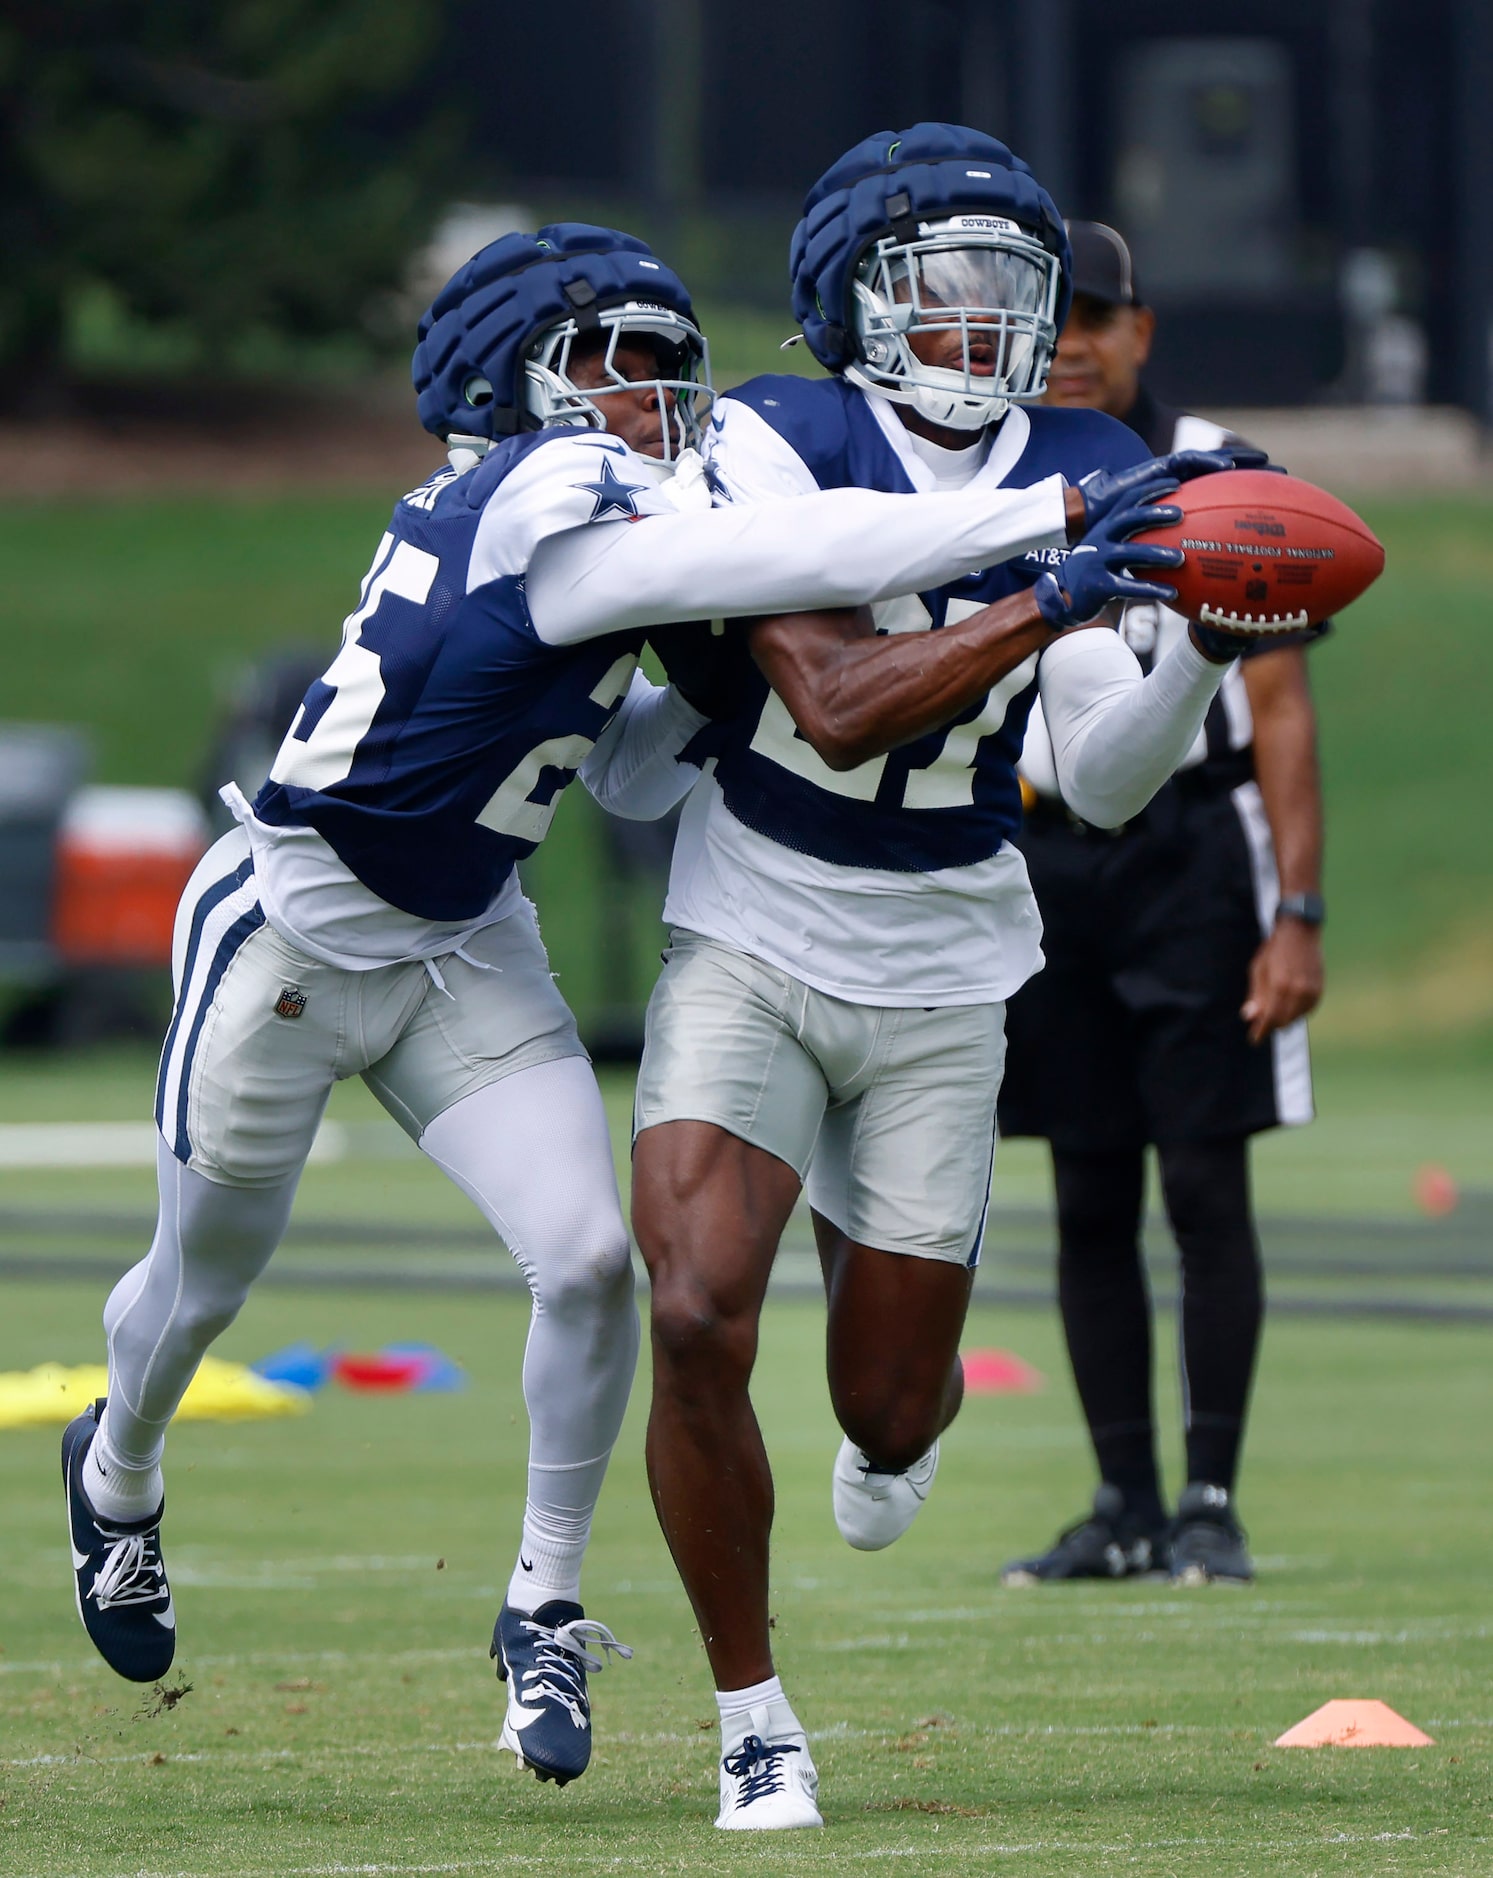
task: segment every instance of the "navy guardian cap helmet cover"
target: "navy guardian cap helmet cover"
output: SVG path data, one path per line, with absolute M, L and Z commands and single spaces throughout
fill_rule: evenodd
M 828 369 L 904 403 L 930 406 L 926 414 L 964 428 L 1000 415 L 1009 399 L 1040 396 L 1046 368 L 1071 301 L 1071 259 L 1063 219 L 1026 164 L 997 139 L 963 126 L 923 122 L 903 132 L 877 132 L 840 158 L 809 191 L 789 250 L 793 310 L 813 354 Z M 962 371 L 931 371 L 916 360 L 905 342 L 909 330 L 961 324 L 966 342 Z M 995 341 L 996 370 L 971 373 L 968 344 L 972 335 Z
M 543 226 L 535 235 L 511 233 L 481 249 L 447 281 L 419 322 L 412 372 L 421 424 L 434 435 L 487 441 L 560 422 L 599 427 L 605 422 L 590 399 L 626 384 L 622 378 L 582 395 L 565 371 L 571 341 L 598 331 L 607 334 L 606 364 L 609 374 L 617 340 L 629 331 L 644 334 L 670 355 L 660 357 L 660 387 L 671 389 L 691 428 L 697 423 L 696 397 L 708 387 L 708 354 L 684 283 L 639 239 L 617 230 L 581 223 L 560 223 Z

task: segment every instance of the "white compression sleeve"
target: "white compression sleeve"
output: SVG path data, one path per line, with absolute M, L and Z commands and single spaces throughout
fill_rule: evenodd
M 1144 678 L 1134 654 L 1107 628 L 1075 630 L 1044 651 L 1039 669 L 1041 698 L 1063 798 L 1080 817 L 1101 827 L 1115 827 L 1140 811 L 1188 754 L 1227 669 L 1204 659 L 1185 635 Z
M 527 1507 L 523 1535 L 508 1601 L 530 1610 L 554 1596 L 575 1597 L 592 1515 L 627 1403 L 639 1342 L 629 1239 L 621 1211 L 606 1115 L 594 1074 L 585 1058 L 565 1057 L 520 1071 L 457 1101 L 429 1124 L 419 1142 L 424 1153 L 475 1202 L 505 1242 L 527 1281 L 534 1301 L 521 1378 L 530 1425 Z
M 693 709 L 674 687 L 655 687 L 639 671 L 614 720 L 581 765 L 578 776 L 594 798 L 608 811 L 628 819 L 653 820 L 663 815 L 688 792 L 700 775 L 697 766 L 678 762 L 678 753 L 709 720 Z
M 689 619 L 733 617 L 857 604 L 931 588 L 1038 548 L 1065 546 L 1064 483 L 1056 475 L 1028 489 L 904 495 L 844 488 L 696 514 L 662 515 L 566 530 L 539 543 L 526 578 L 527 601 L 535 630 L 547 644 L 567 644 L 605 633 Z
M 128 1492 L 131 1481 L 150 1504 L 132 1505 L 89 1485 L 96 1509 L 107 1517 L 128 1518 L 147 1514 L 158 1499 L 157 1471 L 168 1425 L 210 1344 L 233 1320 L 284 1233 L 299 1174 L 276 1187 L 245 1189 L 218 1184 L 179 1163 L 161 1139 L 156 1139 L 160 1212 L 151 1253 L 120 1280 L 105 1306 L 104 1321 L 109 1347 L 108 1403 L 96 1445 L 120 1489 Z

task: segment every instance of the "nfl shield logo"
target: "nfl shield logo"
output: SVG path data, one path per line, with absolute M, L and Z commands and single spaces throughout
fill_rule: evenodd
M 284 1019 L 293 1020 L 298 1019 L 304 1012 L 307 1002 L 307 995 L 299 986 L 287 985 L 281 988 L 273 1008 L 276 1015 Z

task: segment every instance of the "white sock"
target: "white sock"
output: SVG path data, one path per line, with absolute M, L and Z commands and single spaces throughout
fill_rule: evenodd
M 82 1466 L 82 1484 L 85 1495 L 96 1516 L 106 1524 L 114 1521 L 131 1522 L 150 1518 L 162 1504 L 164 1492 L 162 1472 L 158 1459 L 143 1466 L 124 1464 L 107 1445 L 107 1408 L 103 1424 L 90 1445 Z
M 780 1679 L 775 1675 L 763 1681 L 741 1689 L 726 1691 L 715 1691 L 723 1736 L 728 1740 L 739 1724 L 755 1710 L 776 1702 L 787 1702 Z
M 531 1500 L 526 1503 L 522 1540 L 507 1592 L 507 1603 L 514 1609 L 530 1615 L 545 1604 L 558 1599 L 579 1604 L 581 1568 L 591 1529 L 592 1512 L 570 1513 L 551 1507 L 537 1507 Z

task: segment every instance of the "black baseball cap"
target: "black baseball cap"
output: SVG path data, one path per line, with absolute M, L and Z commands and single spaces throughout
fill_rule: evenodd
M 1066 223 L 1072 252 L 1072 283 L 1074 292 L 1111 305 L 1144 305 L 1136 284 L 1131 253 L 1122 236 L 1112 227 L 1101 222 L 1074 220 Z

